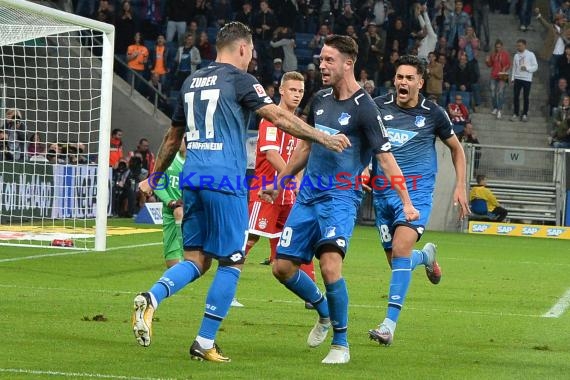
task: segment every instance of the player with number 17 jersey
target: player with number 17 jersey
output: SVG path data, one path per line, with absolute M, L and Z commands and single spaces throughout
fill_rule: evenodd
M 185 81 L 181 89 L 179 103 L 172 120 L 174 126 L 186 126 L 185 138 L 187 143 L 186 158 L 179 185 L 183 188 L 184 214 L 183 232 L 185 249 L 200 247 L 213 256 L 226 257 L 235 252 L 243 252 L 247 235 L 248 218 L 247 201 L 247 184 L 245 178 L 247 159 L 246 145 L 247 127 L 254 111 L 272 102 L 256 79 L 251 75 L 242 71 L 230 64 L 215 62 L 197 71 Z M 202 235 L 203 227 L 209 223 L 209 214 L 203 211 L 206 204 L 211 205 L 218 204 L 219 210 L 213 212 L 220 215 L 215 224 L 210 227 L 215 231 L 224 232 L 218 239 Z M 240 199 L 237 203 L 234 196 Z

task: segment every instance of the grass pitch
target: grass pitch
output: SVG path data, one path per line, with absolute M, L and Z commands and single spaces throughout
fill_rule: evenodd
M 268 242 L 262 239 L 250 254 L 238 288 L 238 298 L 245 308 L 232 308 L 216 340 L 233 362 L 225 364 L 203 363 L 189 360 L 188 349 L 198 330 L 213 270 L 161 305 L 157 312 L 152 345 L 146 349 L 137 345 L 130 329 L 131 301 L 137 292 L 147 290 L 161 275 L 164 269 L 161 247 L 161 234 L 157 232 L 108 237 L 109 252 L 103 253 L 0 247 L 0 324 L 2 335 L 0 354 L 0 378 L 12 379 L 127 378 L 149 379 L 168 378 L 184 379 L 217 378 L 248 379 L 329 379 L 335 377 L 346 379 L 568 379 L 570 368 L 569 310 L 558 318 L 542 318 L 570 287 L 570 245 L 567 241 L 427 232 L 419 246 L 430 240 L 439 245 L 438 255 L 443 271 L 443 281 L 437 286 L 429 284 L 422 267 L 415 271 L 393 344 L 387 348 L 368 340 L 367 330 L 374 327 L 384 318 L 390 274 L 375 228 L 359 226 L 354 233 L 344 267 L 350 297 L 349 318 L 350 363 L 342 366 L 326 366 L 319 363 L 328 352 L 328 343 L 313 350 L 306 346 L 306 337 L 316 319 L 316 313 L 304 309 L 303 303 L 273 278 L 269 267 L 257 264 L 269 254 Z M 132 222 L 112 220 L 113 225 L 132 226 Z

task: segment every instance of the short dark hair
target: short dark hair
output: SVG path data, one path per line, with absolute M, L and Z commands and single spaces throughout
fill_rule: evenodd
M 424 61 L 418 58 L 417 56 L 413 55 L 403 55 L 396 60 L 395 64 L 396 70 L 397 70 L 399 66 L 406 65 L 415 67 L 419 75 L 422 76 L 425 74 L 426 68 Z
M 477 184 L 479 184 L 486 179 L 486 176 L 482 174 L 480 174 L 476 176 L 476 180 Z
M 527 41 L 526 40 L 521 38 L 522 39 L 519 39 L 515 42 L 517 43 L 521 43 L 525 45 L 525 46 L 527 45 Z
M 358 46 L 355 40 L 351 37 L 344 35 L 330 35 L 325 38 L 324 44 L 335 48 L 342 54 L 346 55 L 355 62 L 357 58 L 358 52 Z
M 250 28 L 244 24 L 240 22 L 234 21 L 226 24 L 218 31 L 216 39 L 216 47 L 218 50 L 222 49 L 236 41 L 242 39 L 250 41 L 252 40 L 252 32 Z
M 116 129 L 113 129 L 111 135 L 113 136 L 120 132 L 123 132 L 122 129 L 118 128 L 114 128 Z

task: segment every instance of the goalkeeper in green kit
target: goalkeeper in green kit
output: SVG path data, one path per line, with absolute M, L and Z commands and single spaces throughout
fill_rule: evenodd
M 154 186 L 148 186 L 148 181 L 142 181 L 140 189 L 146 194 L 150 194 L 153 192 L 163 203 L 162 215 L 163 221 L 163 249 L 165 262 L 168 269 L 183 260 L 183 244 L 181 226 L 183 214 L 182 192 L 179 186 L 179 175 L 182 171 L 184 165 L 186 150 L 186 145 L 183 141 L 176 156 L 166 171 L 155 178 L 159 181 L 152 181 Z

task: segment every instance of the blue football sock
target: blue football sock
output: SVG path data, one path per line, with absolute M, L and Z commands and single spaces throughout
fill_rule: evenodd
M 219 266 L 209 289 L 206 299 L 206 307 L 198 335 L 203 338 L 215 340 L 216 335 L 223 320 L 226 316 L 230 308 L 231 302 L 235 295 L 237 286 L 241 271 L 237 267 Z
M 321 318 L 329 318 L 329 309 L 326 297 L 322 293 L 317 286 L 306 273 L 298 269 L 297 272 L 290 278 L 283 283 L 286 287 L 302 299 L 307 302 L 311 303 L 315 308 Z
M 390 284 L 388 304 L 387 317 L 392 321 L 397 322 L 402 307 L 404 303 L 407 292 L 411 279 L 411 259 L 403 257 L 396 257 L 392 259 L 392 274 Z
M 424 251 L 420 250 L 413 250 L 411 254 L 411 270 L 414 270 L 417 266 L 421 264 L 424 265 L 427 263 L 427 256 Z
M 326 284 L 326 294 L 329 306 L 331 320 L 334 334 L 333 337 L 332 344 L 348 347 L 347 336 L 348 310 L 348 294 L 346 284 L 344 278 L 342 278 L 332 284 Z
M 165 271 L 162 277 L 152 287 L 149 292 L 153 294 L 157 303 L 155 307 L 159 305 L 165 298 L 171 296 L 191 282 L 198 278 L 201 274 L 196 265 L 191 261 L 182 261 Z

